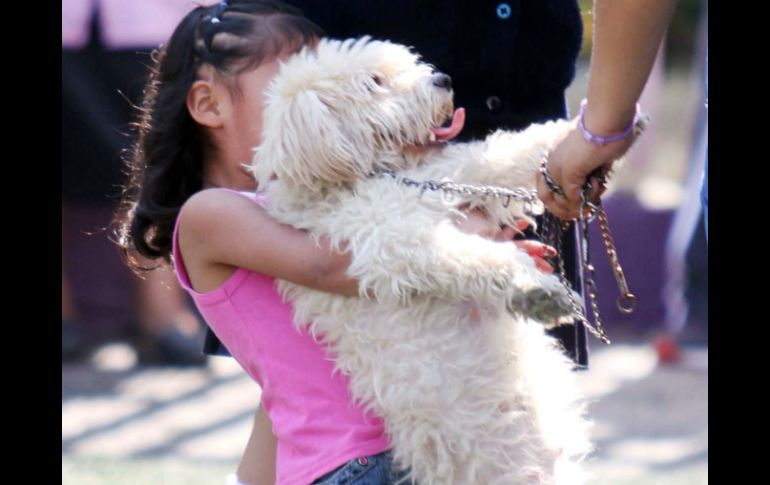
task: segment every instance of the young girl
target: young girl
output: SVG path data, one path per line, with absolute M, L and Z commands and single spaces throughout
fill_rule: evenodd
M 315 483 L 389 484 L 401 476 L 392 469 L 382 421 L 353 405 L 346 376 L 332 373 L 333 365 L 322 346 L 306 333 L 295 330 L 291 322 L 291 306 L 282 301 L 274 286 L 276 277 L 323 291 L 358 297 L 358 282 L 345 275 L 350 257 L 331 251 L 325 239 L 318 248 L 307 233 L 269 219 L 261 205 L 270 203 L 258 191 L 252 175 L 243 167 L 252 159 L 253 147 L 260 145 L 264 90 L 284 59 L 322 36 L 322 31 L 293 8 L 276 1 L 233 0 L 208 7 L 198 7 L 185 17 L 155 58 L 138 126 L 139 134 L 131 162 L 131 175 L 117 220 L 121 246 L 130 264 L 137 265 L 130 253 L 171 264 L 211 329 L 235 359 L 262 388 L 261 403 L 245 455 L 238 470 L 240 483 L 297 485 Z M 463 230 L 499 240 L 511 240 L 518 229 L 493 227 L 480 212 L 470 212 L 467 219 L 457 222 Z M 514 242 L 529 252 L 544 271 L 552 271 L 542 257 L 553 250 L 533 241 Z

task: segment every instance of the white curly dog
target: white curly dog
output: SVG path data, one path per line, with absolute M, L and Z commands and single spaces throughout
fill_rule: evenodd
M 533 190 L 540 153 L 562 135 L 570 123 L 564 121 L 532 126 L 520 133 L 499 131 L 480 142 L 448 143 L 462 127 L 464 112 L 454 110 L 451 87 L 445 74 L 437 74 L 405 46 L 364 38 L 356 40 L 324 40 L 287 60 L 267 91 L 262 143 L 255 154 L 253 169 L 260 188 L 270 196 L 269 214 L 280 221 L 309 231 L 314 237 L 327 236 L 337 250 L 351 252 L 350 275 L 360 280 L 360 297 L 344 297 L 278 281 L 279 292 L 294 305 L 295 324 L 328 343 L 338 370 L 350 376 L 351 393 L 364 407 L 383 418 L 398 466 L 411 469 L 411 477 L 421 485 L 579 483 L 584 480 L 580 462 L 590 450 L 588 427 L 571 363 L 543 328 L 571 320 L 569 294 L 556 276 L 537 270 L 532 258 L 512 242 L 498 242 L 459 231 L 455 223 L 461 203 L 484 207 L 496 224 L 514 224 L 517 218 L 528 218 L 523 203 L 511 202 L 508 206 L 474 197 L 449 199 L 434 191 L 420 191 L 391 177 L 369 176 L 373 170 L 388 169 L 414 180 L 441 180 Z

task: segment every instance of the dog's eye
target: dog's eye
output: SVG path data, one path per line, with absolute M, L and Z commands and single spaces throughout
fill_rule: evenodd
M 379 85 L 377 86 L 382 86 L 382 79 L 380 76 L 376 75 L 372 75 L 371 77 L 375 84 Z

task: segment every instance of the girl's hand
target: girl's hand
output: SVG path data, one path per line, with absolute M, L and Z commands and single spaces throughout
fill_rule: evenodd
M 553 257 L 557 255 L 557 251 L 552 247 L 546 245 L 538 241 L 530 240 L 519 240 L 514 242 L 519 248 L 525 250 L 534 260 L 537 268 L 546 273 L 551 273 L 554 271 L 552 266 L 543 258 L 548 257 Z
M 526 221 L 519 221 L 516 228 L 508 226 L 500 227 L 491 222 L 483 210 L 479 208 L 469 210 L 466 204 L 458 208 L 466 214 L 467 218 L 456 222 L 458 229 L 465 233 L 478 235 L 485 238 L 501 242 L 512 241 L 515 236 L 522 233 L 529 225 Z M 519 240 L 513 242 L 521 249 L 527 252 L 534 260 L 537 268 L 547 273 L 553 273 L 553 267 L 543 258 L 557 255 L 555 249 L 540 242 L 531 240 Z

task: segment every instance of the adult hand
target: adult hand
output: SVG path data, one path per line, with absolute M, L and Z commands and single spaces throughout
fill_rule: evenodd
M 632 136 L 602 145 L 587 141 L 583 137 L 577 125 L 577 118 L 574 119 L 573 126 L 561 140 L 557 141 L 549 155 L 547 168 L 551 178 L 563 189 L 566 197 L 551 192 L 539 170 L 536 174 L 536 183 L 539 196 L 548 210 L 561 219 L 569 220 L 578 218 L 581 201 L 581 193 L 589 175 L 600 167 L 610 170 L 613 162 L 620 158 L 628 150 L 633 140 Z M 592 178 L 592 191 L 588 201 L 598 203 L 601 195 L 607 190 L 600 186 L 596 178 Z

